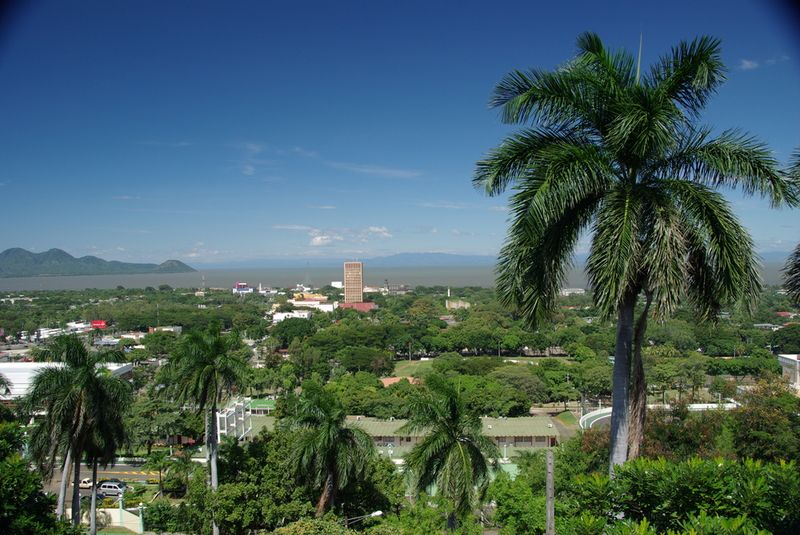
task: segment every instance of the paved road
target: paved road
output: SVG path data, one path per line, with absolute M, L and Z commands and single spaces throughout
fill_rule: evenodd
M 126 482 L 144 482 L 148 479 L 158 479 L 158 472 L 148 471 L 136 466 L 121 464 L 110 466 L 104 470 L 98 467 L 98 480 L 112 478 L 116 478 Z M 52 481 L 44 483 L 44 490 L 51 493 L 58 493 L 61 477 L 61 470 L 55 469 Z M 91 469 L 82 465 L 81 472 L 81 480 L 85 477 L 91 477 Z M 90 495 L 90 489 L 81 489 L 81 495 Z M 72 483 L 70 475 L 70 488 Z

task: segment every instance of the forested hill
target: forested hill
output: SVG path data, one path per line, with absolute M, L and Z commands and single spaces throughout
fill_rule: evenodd
M 40 253 L 35 253 L 19 248 L 11 248 L 0 253 L 0 277 L 17 277 L 85 275 L 122 274 L 168 273 L 195 272 L 195 269 L 177 260 L 168 260 L 160 264 L 130 263 L 115 261 L 108 261 L 92 256 L 86 256 L 77 258 L 60 249 L 53 249 Z

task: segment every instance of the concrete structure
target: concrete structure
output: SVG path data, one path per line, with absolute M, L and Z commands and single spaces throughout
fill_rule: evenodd
M 788 379 L 791 387 L 800 393 L 800 354 L 779 354 L 778 359 L 782 369 L 782 376 Z
M 312 312 L 307 310 L 294 310 L 296 311 L 284 312 L 277 312 L 272 315 L 272 323 L 276 324 L 286 319 L 294 318 L 305 319 L 310 319 Z
M 359 303 L 363 302 L 363 264 L 360 262 L 344 262 L 344 303 Z
M 217 421 L 218 437 L 221 442 L 223 436 L 232 436 L 238 440 L 242 439 L 252 431 L 252 418 L 250 401 L 237 401 L 230 404 L 224 409 L 217 412 Z
M 579 419 L 579 427 L 582 429 L 588 429 L 598 425 L 609 425 L 612 411 L 612 407 L 607 407 L 588 412 Z M 733 410 L 740 405 L 734 401 L 729 400 L 725 403 L 706 403 L 690 404 L 686 406 L 689 412 L 702 412 L 712 410 Z M 672 410 L 670 405 L 654 404 L 648 406 L 648 410 Z
M 0 372 L 9 382 L 9 389 L 8 393 L 0 393 L 0 400 L 5 402 L 15 400 L 25 395 L 28 391 L 37 373 L 47 368 L 58 367 L 64 366 L 64 364 L 59 362 L 5 362 L 0 364 Z M 114 375 L 123 375 L 130 372 L 133 368 L 133 364 L 127 363 L 108 363 L 103 365 L 110 370 Z
M 447 310 L 469 309 L 472 305 L 468 302 L 463 300 L 457 299 L 447 299 L 445 302 L 445 306 Z
M 343 282 L 341 281 L 331 281 L 330 286 L 333 288 L 339 289 L 343 289 Z

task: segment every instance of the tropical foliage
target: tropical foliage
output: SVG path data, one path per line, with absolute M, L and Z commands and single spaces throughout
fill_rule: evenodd
M 197 411 L 206 413 L 206 446 L 208 450 L 211 486 L 215 491 L 219 484 L 217 465 L 218 459 L 218 440 L 217 415 L 219 407 L 236 386 L 243 383 L 247 370 L 247 364 L 238 351 L 243 347 L 238 333 L 221 334 L 217 327 L 205 332 L 189 332 L 181 338 L 163 372 L 163 381 L 170 386 L 165 390 L 169 394 L 174 395 L 179 403 L 189 404 L 195 407 Z M 212 526 L 215 535 L 218 533 L 218 525 L 213 521 Z
M 428 491 L 434 484 L 438 493 L 452 502 L 452 509 L 448 517 L 448 529 L 456 529 L 458 518 L 463 518 L 471 512 L 482 496 L 489 482 L 490 468 L 495 465 L 500 455 L 496 445 L 482 434 L 482 425 L 478 414 L 468 412 L 465 402 L 458 389 L 443 377 L 435 374 L 427 377 L 424 390 L 411 401 L 411 416 L 401 431 L 426 434 L 405 458 L 417 493 Z
M 295 474 L 298 478 L 310 481 L 319 494 L 315 511 L 318 518 L 335 505 L 338 492 L 351 482 L 362 478 L 375 454 L 375 449 L 371 438 L 361 428 L 346 424 L 346 412 L 337 398 L 316 382 L 310 381 L 303 384 L 303 392 L 286 422 L 289 428 L 298 432 L 290 455 Z
M 33 429 L 31 435 L 31 451 L 45 475 L 51 475 L 57 456 L 65 458 L 61 473 L 67 473 L 71 462 L 73 477 L 72 518 L 74 526 L 80 522 L 80 495 L 79 491 L 80 469 L 84 454 L 88 454 L 92 462 L 97 459 L 107 463 L 123 440 L 122 414 L 130 399 L 130 388 L 127 382 L 110 373 L 102 364 L 115 360 L 115 353 L 90 352 L 81 338 L 73 335 L 57 337 L 38 354 L 40 359 L 58 362 L 63 365 L 44 368 L 34 377 L 25 405 L 31 413 L 41 411 L 45 415 Z M 66 477 L 62 477 L 59 499 L 59 512 L 63 514 L 66 491 Z
M 664 319 L 685 296 L 701 319 L 714 320 L 723 304 L 733 302 L 751 306 L 761 287 L 752 240 L 717 188 L 723 187 L 766 196 L 774 206 L 798 203 L 797 181 L 783 175 L 767 147 L 746 134 L 731 129 L 714 136 L 711 129 L 696 124 L 700 113 L 725 79 L 719 40 L 705 36 L 679 45 L 644 73 L 631 53 L 608 51 L 598 36 L 587 32 L 578 38 L 578 56 L 554 71 L 515 71 L 505 76 L 496 89 L 490 105 L 500 108 L 503 122 L 531 126 L 508 138 L 477 164 L 474 184 L 494 196 L 513 186 L 510 229 L 499 259 L 497 286 L 504 303 L 518 309 L 533 326 L 554 312 L 556 300 L 580 237 L 590 230 L 591 244 L 586 267 L 596 306 L 603 317 L 617 316 L 612 427 L 611 468 L 627 460 L 630 424 L 632 455 L 637 455 L 644 418 L 646 386 L 640 352 L 649 314 Z M 644 295 L 644 308 L 634 317 L 640 295 Z

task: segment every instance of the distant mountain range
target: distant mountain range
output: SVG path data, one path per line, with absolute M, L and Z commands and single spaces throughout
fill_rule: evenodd
M 176 273 L 195 272 L 195 269 L 177 260 L 168 260 L 160 264 L 130 263 L 115 261 L 107 261 L 93 256 L 75 257 L 62 250 L 54 248 L 42 253 L 34 253 L 21 248 L 11 248 L 0 253 L 0 277 L 70 276 L 75 275 L 136 274 L 159 273 Z

